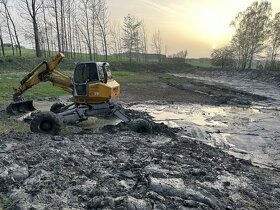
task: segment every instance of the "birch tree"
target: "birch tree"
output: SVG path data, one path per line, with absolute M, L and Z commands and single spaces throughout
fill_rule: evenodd
M 267 26 L 268 26 L 271 14 L 271 4 L 267 1 L 258 2 L 256 1 L 251 4 L 244 12 L 240 12 L 232 22 L 231 25 L 235 27 L 236 31 L 231 41 L 233 49 L 235 50 L 240 62 L 241 69 L 247 69 L 245 68 L 251 69 L 253 60 L 255 55 L 260 52 L 264 49 L 264 43 L 267 38 L 268 33 Z
M 279 12 L 277 13 L 276 13 L 273 19 L 270 24 L 269 29 L 269 37 L 268 42 L 269 48 L 268 46 L 269 59 L 269 63 L 268 67 L 270 70 L 274 70 L 276 67 L 276 60 L 279 54 L 280 48 L 280 12 Z

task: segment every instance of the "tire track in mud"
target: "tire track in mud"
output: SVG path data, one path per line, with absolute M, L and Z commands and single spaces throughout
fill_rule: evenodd
M 180 81 L 174 81 L 166 79 L 163 77 L 158 77 L 162 80 L 169 86 L 177 89 L 181 91 L 193 92 L 198 95 L 208 96 L 211 100 L 208 102 L 218 105 L 226 104 L 231 105 L 237 105 L 235 104 L 244 105 L 250 105 L 254 101 L 264 101 L 269 99 L 268 97 L 250 93 L 245 91 L 226 86 L 220 83 L 216 83 L 195 78 L 191 78 L 185 77 Z
M 246 161 L 238 160 L 220 150 L 187 138 L 171 137 L 162 133 L 143 135 L 128 131 L 113 132 L 109 129 L 100 133 L 54 137 L 30 133 L 14 133 L 0 134 L 1 145 L 8 144 L 12 145 L 0 152 L 1 161 L 0 166 L 0 193 L 10 198 L 11 202 L 8 208 L 13 209 L 17 208 L 22 209 L 27 208 L 40 209 L 44 208 L 51 209 L 63 208 L 92 209 L 181 209 L 189 208 L 204 209 L 275 209 L 279 206 L 280 198 L 279 173 L 256 168 Z
M 84 130 L 80 128 L 76 130 L 70 127 L 71 133 L 55 137 L 30 133 L 0 133 L 0 205 L 3 196 L 11 200 L 7 209 L 23 209 L 27 208 L 40 209 L 56 209 L 61 208 L 84 209 L 186 209 L 190 208 L 205 209 L 277 209 L 280 203 L 280 187 L 279 172 L 260 168 L 253 166 L 250 161 L 235 158 L 219 149 L 211 147 L 188 137 L 180 137 L 176 131 L 160 124 L 154 128 L 154 134 L 142 135 L 129 131 L 124 125 L 108 126 L 99 131 L 90 129 Z M 193 134 L 203 138 L 209 137 L 209 133 L 194 128 Z M 138 116 L 140 113 L 131 112 L 132 116 Z M 215 93 L 219 99 L 220 90 Z M 184 94 L 185 89 L 179 94 Z M 233 101 L 236 105 L 239 101 Z M 196 91 L 200 89 L 192 88 Z

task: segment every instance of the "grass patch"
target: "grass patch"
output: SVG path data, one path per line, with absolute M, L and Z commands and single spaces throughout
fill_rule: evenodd
M 214 68 L 216 67 L 211 64 L 211 60 L 202 60 L 198 59 L 196 60 L 190 60 L 186 62 L 191 65 L 196 67 L 207 68 Z
M 6 105 L 6 102 L 10 102 L 12 100 L 12 96 L 14 92 L 12 88 L 18 88 L 20 85 L 20 80 L 28 73 L 26 72 L 16 72 L 18 73 L 10 72 L 3 72 L 5 73 L 0 73 L 0 92 L 1 99 L 0 104 L 2 105 Z M 28 90 L 24 93 L 24 97 L 27 99 L 33 99 L 39 96 L 44 97 L 54 97 L 69 94 L 60 88 L 52 86 L 52 83 L 48 82 L 42 82 Z M 71 72 L 65 72 L 68 76 Z
M 13 88 L 18 88 L 20 84 L 20 80 L 29 72 L 4 72 L 0 74 L 0 96 L 1 98 L 0 105 L 7 105 L 12 99 L 13 92 Z M 121 84 L 121 86 L 129 85 L 140 86 L 155 82 L 157 78 L 150 73 L 146 72 L 141 72 L 119 71 L 112 71 L 113 78 Z M 54 87 L 51 82 L 41 82 L 33 87 L 26 91 L 23 95 L 25 99 L 34 99 L 40 97 L 57 97 L 63 95 L 68 95 L 68 93 L 58 87 Z M 63 71 L 66 75 L 72 76 L 73 71 Z
M 4 133 L 5 132 L 15 131 L 20 132 L 26 132 L 30 131 L 29 125 L 26 123 L 20 121 L 10 120 L 6 120 L 6 122 L 5 123 L 1 123 L 0 126 L 0 132 Z
M 119 78 L 120 77 L 128 77 L 133 76 L 136 74 L 128 71 L 114 71 L 113 73 L 113 77 Z
M 156 77 L 150 73 L 148 72 L 129 72 L 123 71 L 125 72 L 113 72 L 113 76 L 115 80 L 119 83 L 120 83 L 121 87 L 129 86 L 130 88 L 133 87 L 137 88 L 142 87 L 148 87 L 152 84 L 154 84 L 158 81 L 158 77 Z

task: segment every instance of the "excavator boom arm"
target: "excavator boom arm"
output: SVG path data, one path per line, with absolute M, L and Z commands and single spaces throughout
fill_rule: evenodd
M 48 61 L 44 61 L 37 66 L 28 74 L 20 81 L 20 86 L 16 89 L 14 89 L 13 101 L 7 108 L 7 112 L 14 115 L 28 111 L 32 111 L 36 109 L 33 106 L 33 101 L 23 101 L 22 94 L 34 86 L 42 82 L 50 81 L 55 86 L 62 88 L 65 92 L 73 93 L 73 83 L 71 78 L 58 70 L 59 64 L 64 57 L 63 53 L 59 53 Z
M 51 58 L 48 62 L 45 61 L 41 63 L 37 66 L 27 75 L 21 80 L 20 85 L 17 89 L 14 89 L 13 99 L 14 101 L 18 101 L 22 100 L 21 97 L 22 94 L 29 89 L 41 82 L 49 81 L 52 82 L 54 86 L 57 86 L 70 93 L 72 93 L 73 89 L 72 79 L 66 75 L 58 71 L 59 64 L 64 57 L 65 56 L 61 53 L 60 53 L 55 56 Z

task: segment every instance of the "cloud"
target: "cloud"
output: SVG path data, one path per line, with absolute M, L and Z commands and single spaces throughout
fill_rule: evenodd
M 154 8 L 152 9 L 156 9 L 160 11 L 161 11 L 161 12 L 166 14 L 167 13 L 173 13 L 177 12 L 169 7 L 165 6 L 162 4 L 162 0 L 161 0 L 159 4 L 156 0 L 142 0 L 142 2 L 143 2 L 148 6 Z

